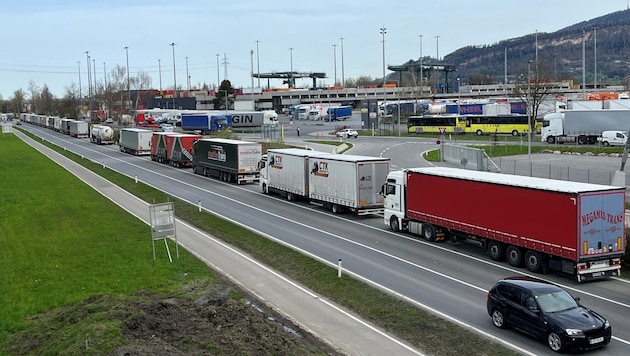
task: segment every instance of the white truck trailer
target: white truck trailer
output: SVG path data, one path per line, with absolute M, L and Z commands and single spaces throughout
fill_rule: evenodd
M 569 110 L 545 115 L 543 119 L 543 125 L 541 133 L 541 141 L 549 143 L 566 143 L 589 144 L 597 143 L 603 131 L 620 131 L 627 132 L 630 127 L 630 110 L 602 110 Z
M 153 132 L 150 130 L 135 128 L 123 128 L 120 132 L 119 144 L 119 148 L 121 152 L 129 153 L 135 155 L 150 155 L 150 145 L 151 139 Z
M 384 209 L 384 198 L 381 192 L 381 187 L 385 182 L 390 169 L 389 158 L 352 155 L 342 155 L 297 149 L 271 149 L 262 158 L 260 164 L 261 179 L 259 183 L 264 194 L 277 193 L 284 196 L 290 201 L 304 199 L 330 210 L 335 213 L 350 211 L 360 215 L 382 213 Z

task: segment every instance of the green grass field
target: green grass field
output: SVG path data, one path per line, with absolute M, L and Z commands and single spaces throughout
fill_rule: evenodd
M 2 250 L 0 281 L 0 344 L 11 334 L 28 326 L 27 318 L 43 311 L 82 300 L 95 294 L 128 295 L 141 290 L 164 292 L 176 290 L 184 283 L 210 283 L 215 277 L 205 265 L 184 251 L 174 263 L 169 264 L 164 247 L 157 249 L 158 257 L 154 262 L 149 227 L 96 192 L 59 166 L 29 147 L 14 135 L 1 135 L 0 140 L 0 207 L 0 244 Z M 58 350 L 72 349 L 67 345 L 60 345 Z

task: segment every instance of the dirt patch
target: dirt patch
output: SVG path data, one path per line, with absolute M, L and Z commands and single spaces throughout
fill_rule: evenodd
M 118 298 L 107 295 L 95 295 L 79 303 L 49 311 L 32 318 L 33 324 L 30 328 L 12 336 L 7 351 L 11 354 L 38 354 L 63 350 L 69 354 L 87 353 L 91 354 L 135 356 L 156 355 L 342 355 L 321 340 L 308 333 L 230 284 L 226 282 L 204 287 L 195 286 L 193 291 L 184 291 L 178 296 L 161 296 L 143 291 L 130 297 Z M 115 325 L 116 332 L 107 331 L 109 325 Z M 68 340 L 69 335 L 76 335 L 77 340 Z

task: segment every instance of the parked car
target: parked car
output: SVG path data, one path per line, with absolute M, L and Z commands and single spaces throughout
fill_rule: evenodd
M 163 123 L 159 125 L 160 129 L 165 132 L 173 132 L 174 130 L 174 126 L 170 124 L 164 123 Z
M 610 342 L 612 334 L 610 323 L 603 316 L 579 304 L 579 299 L 575 299 L 565 290 L 551 283 L 527 277 L 510 277 L 498 281 L 487 294 L 487 311 L 491 318 L 494 325 L 499 328 L 511 327 L 546 341 L 548 345 L 553 351 L 558 352 L 575 349 L 590 349 L 605 346 Z
M 341 130 L 340 130 L 334 135 L 337 137 L 341 137 L 345 138 L 348 137 L 357 138 L 359 134 L 358 133 L 357 131 L 353 129 L 346 128 Z

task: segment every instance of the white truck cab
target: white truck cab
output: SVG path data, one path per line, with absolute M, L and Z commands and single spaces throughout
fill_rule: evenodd
M 628 137 L 623 131 L 603 131 L 600 140 L 603 146 L 615 146 L 613 145 L 621 146 L 625 145 L 627 141 Z

